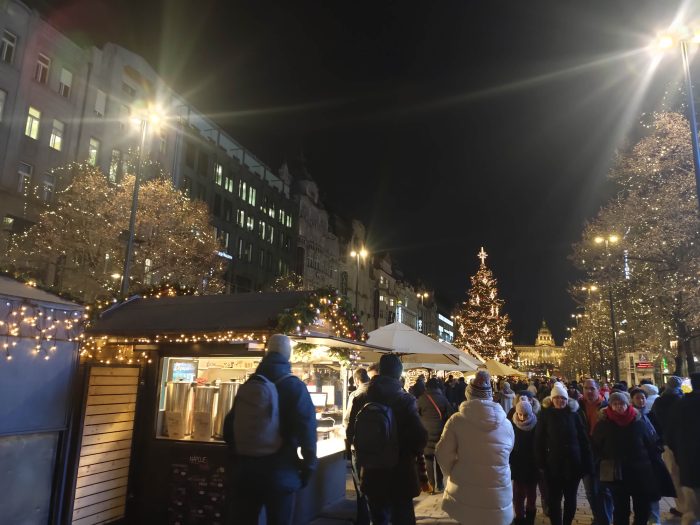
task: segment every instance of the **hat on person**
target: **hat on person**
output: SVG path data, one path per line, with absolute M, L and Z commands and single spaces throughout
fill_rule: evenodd
M 403 366 L 398 356 L 394 354 L 385 354 L 381 356 L 379 363 L 379 375 L 388 376 L 397 379 L 401 377 L 403 370 Z
M 560 382 L 555 382 L 552 387 L 550 394 L 550 397 L 554 398 L 555 396 L 563 397 L 568 400 L 569 396 L 566 387 Z
M 627 406 L 631 404 L 630 395 L 626 392 L 613 392 L 610 396 L 608 401 L 610 405 L 611 404 L 616 401 L 624 402 Z
M 274 334 L 268 339 L 267 350 L 268 354 L 271 353 L 276 353 L 282 355 L 288 362 L 290 359 L 292 350 L 291 341 L 288 336 L 281 334 Z
M 526 400 L 522 400 L 517 403 L 516 408 L 516 412 L 527 417 L 525 418 L 529 418 L 533 415 L 533 410 L 532 406 L 530 402 Z
M 516 393 L 517 396 L 521 398 L 524 397 L 526 397 L 530 399 L 534 398 L 534 394 L 529 390 L 525 389 L 526 390 L 521 390 Z
M 680 377 L 676 376 L 670 376 L 667 378 L 666 385 L 667 387 L 677 389 L 675 388 L 680 388 L 682 384 L 682 380 Z
M 492 390 L 490 380 L 490 376 L 488 372 L 484 370 L 480 370 L 470 382 L 467 388 L 467 400 L 476 399 L 492 400 Z

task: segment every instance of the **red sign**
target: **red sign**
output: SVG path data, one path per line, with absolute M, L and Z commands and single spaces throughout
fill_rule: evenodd
M 643 369 L 649 369 L 653 368 L 653 363 L 647 362 L 640 362 L 636 363 L 636 368 Z

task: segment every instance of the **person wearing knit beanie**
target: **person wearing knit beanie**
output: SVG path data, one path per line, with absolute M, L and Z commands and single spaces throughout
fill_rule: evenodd
M 513 503 L 515 516 L 514 525 L 533 525 L 536 514 L 536 495 L 539 473 L 535 459 L 534 452 L 535 427 L 537 423 L 537 418 L 533 412 L 532 406 L 527 398 L 523 398 L 515 405 L 515 411 L 511 419 L 513 425 L 515 437 L 515 443 L 509 459 L 513 489 Z
M 385 354 L 381 356 L 379 363 L 379 374 L 397 379 L 401 377 L 403 370 L 403 366 L 398 356 L 394 354 Z
M 268 339 L 267 346 L 267 353 L 277 353 L 284 357 L 286 361 L 290 361 L 292 350 L 291 341 L 288 336 L 281 334 L 274 334 Z
M 467 389 L 467 401 L 475 399 L 492 400 L 492 391 L 490 374 L 484 370 L 480 370 L 470 382 Z
M 552 398 L 557 397 L 562 397 L 568 400 L 568 392 L 565 386 L 560 382 L 555 382 L 551 390 L 550 395 Z
M 682 380 L 680 377 L 676 376 L 669 376 L 667 379 L 666 383 L 666 387 L 672 389 L 678 389 L 680 388 L 682 384 Z

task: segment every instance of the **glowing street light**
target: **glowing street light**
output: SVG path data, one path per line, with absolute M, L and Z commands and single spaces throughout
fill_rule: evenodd
M 360 272 L 360 259 L 364 260 L 368 255 L 367 251 L 363 246 L 359 251 L 353 250 L 350 253 L 351 257 L 356 258 L 356 272 L 355 295 L 355 303 L 354 305 L 356 312 L 359 312 L 358 301 L 359 274 Z
M 690 67 L 689 52 L 689 45 L 697 46 L 700 42 L 700 30 L 691 30 L 686 27 L 665 34 L 659 35 L 653 43 L 652 48 L 662 52 L 669 52 L 676 46 L 680 47 L 686 89 L 693 155 L 696 184 L 696 191 L 699 207 L 700 205 L 700 145 L 698 141 L 698 126 Z
M 149 108 L 146 112 L 134 116 L 130 119 L 132 124 L 135 128 L 140 129 L 141 136 L 135 176 L 129 225 L 129 229 L 123 268 L 120 294 L 122 298 L 126 298 L 128 294 L 131 264 L 133 255 L 133 250 L 139 189 L 147 137 L 149 132 L 149 127 L 158 128 L 162 120 L 162 113 L 156 108 Z

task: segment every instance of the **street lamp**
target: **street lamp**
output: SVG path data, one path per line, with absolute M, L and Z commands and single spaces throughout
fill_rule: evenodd
M 700 31 L 691 31 L 686 28 L 678 32 L 661 35 L 656 39 L 655 44 L 656 49 L 663 51 L 669 51 L 678 44 L 680 48 L 684 74 L 688 107 L 695 176 L 696 184 L 696 192 L 699 208 L 700 206 L 700 145 L 698 141 L 698 126 L 690 67 L 689 52 L 689 45 L 696 45 L 700 44 Z
M 140 116 L 135 116 L 131 118 L 131 122 L 135 127 L 140 128 L 141 135 L 134 184 L 127 242 L 123 268 L 120 294 L 122 298 L 126 298 L 128 293 L 135 232 L 136 217 L 138 204 L 138 197 L 144 157 L 144 151 L 150 126 L 158 127 L 161 120 L 161 115 L 157 110 L 152 109 L 146 113 Z
M 613 296 L 611 279 L 609 274 L 607 275 L 608 287 L 608 296 L 610 311 L 610 320 L 612 332 L 613 358 L 614 359 L 613 368 L 614 377 L 616 381 L 620 380 L 619 360 L 618 356 L 617 333 Z M 619 237 L 613 233 L 607 236 L 598 236 L 594 238 L 595 244 L 600 245 L 605 244 L 606 256 L 610 257 L 609 246 L 615 244 L 619 241 Z
M 355 308 L 356 312 L 359 312 L 358 301 L 359 274 L 360 272 L 360 259 L 362 258 L 363 260 L 367 257 L 368 253 L 364 247 L 358 251 L 352 250 L 350 254 L 356 261 L 356 272 L 355 295 Z

